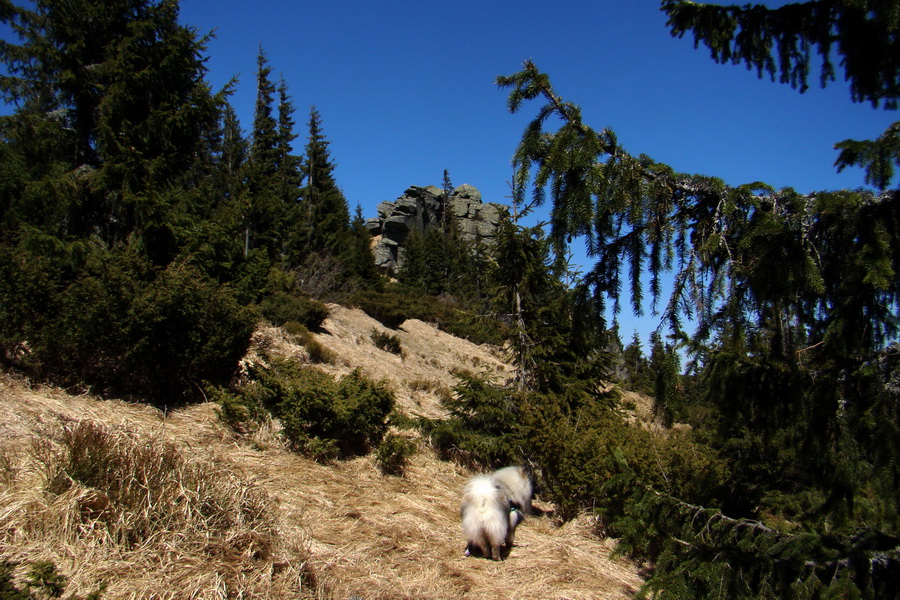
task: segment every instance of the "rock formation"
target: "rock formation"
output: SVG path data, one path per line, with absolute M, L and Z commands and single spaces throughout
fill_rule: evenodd
M 445 209 L 455 219 L 462 238 L 468 241 L 480 241 L 491 245 L 501 217 L 507 213 L 509 207 L 494 203 L 483 203 L 479 189 L 464 183 L 452 192 L 445 208 L 442 190 L 435 186 L 411 186 L 397 200 L 380 203 L 377 208 L 378 217 L 367 220 L 367 227 L 373 237 L 373 251 L 377 266 L 389 272 L 393 272 L 403 265 L 405 241 L 412 232 L 424 233 L 432 227 L 439 227 L 443 221 Z

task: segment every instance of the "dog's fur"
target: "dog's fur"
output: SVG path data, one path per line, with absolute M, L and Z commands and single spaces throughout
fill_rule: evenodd
M 466 555 L 476 550 L 483 556 L 498 560 L 502 558 L 501 552 L 503 547 L 508 550 L 512 545 L 515 527 L 518 523 L 517 511 L 512 510 L 508 487 L 492 475 L 481 475 L 472 478 L 467 484 L 464 491 L 461 510 L 462 528 L 467 541 Z
M 493 477 L 505 485 L 509 491 L 509 499 L 512 505 L 519 511 L 526 515 L 532 514 L 532 501 L 534 492 L 534 488 L 532 480 L 527 471 L 522 466 L 509 466 L 498 470 L 493 473 Z

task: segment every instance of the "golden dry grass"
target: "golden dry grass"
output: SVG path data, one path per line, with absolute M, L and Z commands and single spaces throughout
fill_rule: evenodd
M 241 472 L 228 455 L 232 444 L 215 421 L 210 406 L 198 407 L 164 420 L 164 414 L 149 407 L 67 394 L 50 388 L 31 389 L 7 376 L 0 379 L 0 452 L 4 457 L 0 479 L 0 560 L 26 564 L 50 559 L 71 582 L 66 594 L 86 594 L 105 584 L 104 598 L 262 598 L 317 597 L 303 590 L 308 556 L 299 541 L 283 532 L 274 497 Z M 132 450 L 142 461 L 135 465 L 124 465 L 123 482 L 138 501 L 117 508 L 104 491 L 71 480 L 54 468 L 63 463 L 66 435 L 86 422 L 102 431 L 123 463 Z M 147 478 L 164 481 L 165 489 L 140 487 Z M 177 460 L 158 451 L 173 446 Z M 138 476 L 128 480 L 128 468 Z M 145 492 L 150 502 L 139 502 Z M 164 501 L 153 503 L 154 493 Z
M 526 520 L 517 533 L 515 546 L 504 562 L 465 557 L 458 515 L 460 493 L 470 473 L 453 464 L 439 461 L 421 441 L 404 477 L 382 476 L 372 455 L 326 466 L 285 451 L 270 431 L 267 444 L 236 436 L 217 420 L 214 406 L 207 403 L 164 414 L 147 406 L 66 393 L 52 388 L 32 388 L 5 375 L 0 378 L 0 560 L 22 561 L 53 560 L 71 582 L 67 595 L 88 593 L 106 580 L 105 598 L 289 598 L 608 599 L 630 598 L 641 585 L 636 566 L 623 559 L 611 559 L 613 541 L 597 538 L 589 516 L 562 525 L 552 518 L 553 506 L 536 502 L 547 514 Z M 96 491 L 77 485 L 60 494 L 48 493 L 31 449 L 37 440 L 58 447 L 62 428 L 87 420 L 138 441 L 176 445 L 190 466 L 218 474 L 224 498 L 259 497 L 266 513 L 248 526 L 205 532 L 195 527 L 163 531 L 128 549 L 110 542 L 108 523 L 98 517 Z M 401 409 L 411 414 L 440 415 L 440 391 L 455 384 L 452 369 L 490 370 L 499 378 L 509 371 L 495 352 L 451 337 L 423 323 L 409 321 L 397 332 L 405 352 L 404 359 L 376 349 L 369 336 L 375 323 L 359 312 L 335 307 L 317 339 L 340 358 L 328 369 L 336 373 L 359 367 L 370 377 L 386 379 L 397 393 Z M 272 330 L 262 336 L 284 353 L 305 360 L 289 339 Z
M 340 358 L 336 365 L 324 366 L 324 370 L 343 374 L 359 367 L 370 379 L 387 381 L 396 396 L 399 408 L 410 415 L 437 418 L 446 415 L 439 403 L 442 394 L 447 394 L 459 381 L 454 372 L 487 373 L 494 381 L 503 382 L 511 375 L 512 368 L 504 362 L 498 349 L 474 344 L 441 331 L 433 325 L 414 319 L 406 320 L 398 330 L 389 330 L 360 310 L 329 303 L 329 316 L 323 324 L 323 333 L 315 333 L 315 339 Z M 403 351 L 400 356 L 377 348 L 371 338 L 372 329 L 398 337 Z

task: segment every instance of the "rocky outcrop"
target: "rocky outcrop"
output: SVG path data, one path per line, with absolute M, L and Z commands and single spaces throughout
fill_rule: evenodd
M 381 202 L 377 207 L 378 217 L 367 220 L 367 227 L 373 237 L 373 251 L 377 266 L 392 273 L 403 264 L 405 242 L 412 232 L 425 233 L 429 228 L 441 226 L 446 209 L 455 220 L 463 239 L 491 244 L 501 219 L 509 209 L 501 204 L 482 202 L 481 193 L 473 186 L 465 184 L 453 190 L 445 207 L 442 190 L 435 186 L 410 186 L 398 200 Z

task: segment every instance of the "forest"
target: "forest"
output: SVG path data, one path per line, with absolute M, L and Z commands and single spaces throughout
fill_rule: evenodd
M 276 79 L 263 47 L 257 53 L 255 113 L 246 133 L 229 102 L 235 83 L 214 91 L 205 79 L 208 38 L 180 22 L 178 0 L 38 0 L 25 6 L 0 0 L 0 18 L 18 40 L 0 43 L 0 91 L 12 114 L 0 118 L 0 364 L 5 371 L 76 390 L 169 408 L 215 399 L 223 419 L 239 431 L 276 417 L 294 450 L 325 462 L 376 451 L 386 470 L 400 469 L 410 448 L 388 432 L 388 424 L 420 430 L 444 459 L 478 470 L 525 463 L 535 471 L 542 498 L 556 505 L 563 520 L 590 510 L 597 518 L 598 534 L 618 539 L 618 552 L 650 565 L 640 598 L 894 598 L 900 595 L 900 277 L 900 193 L 893 168 L 900 164 L 900 121 L 873 140 L 836 140 L 837 168 L 862 167 L 868 188 L 803 194 L 758 182 L 733 188 L 714 176 L 687 174 L 621 147 L 612 129 L 594 129 L 532 61 L 495 81 L 507 94 L 509 112 L 533 113 L 513 156 L 512 207 L 491 245 L 463 240 L 451 215 L 408 241 L 405 265 L 390 276 L 376 269 L 361 208 L 352 211 L 341 191 L 322 116 L 313 107 L 301 135 L 287 81 Z M 772 9 L 662 0 L 671 36 L 690 36 L 718 62 L 751 68 L 774 83 L 805 90 L 816 64 L 820 86 L 845 78 L 853 101 L 895 111 L 900 95 L 900 3 L 895 0 L 819 0 Z M 468 372 L 446 402 L 447 420 L 405 419 L 395 413 L 389 392 L 360 373 L 336 381 L 314 369 L 279 361 L 237 377 L 239 362 L 262 320 L 302 338 L 328 318 L 328 302 L 360 308 L 391 329 L 414 317 L 471 341 L 505 347 L 517 371 L 504 386 Z M 606 309 L 642 311 L 648 302 L 662 307 L 666 325 L 654 334 L 646 357 L 639 338 L 624 344 Z M 672 433 L 659 439 L 625 419 L 621 396 L 605 382 L 652 396 L 655 419 Z M 585 240 L 593 265 L 576 277 L 567 261 L 569 245 Z M 523 218 L 539 206 L 549 207 L 550 224 L 525 227 Z M 442 183 L 445 203 L 454 188 L 447 170 Z M 664 277 L 675 281 L 672 293 L 663 298 Z

